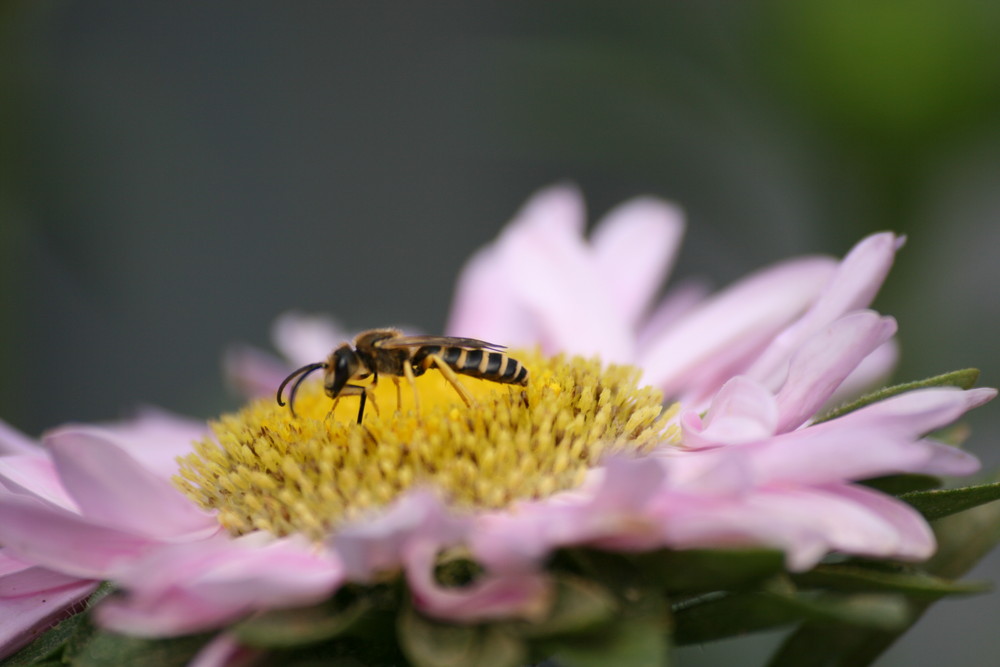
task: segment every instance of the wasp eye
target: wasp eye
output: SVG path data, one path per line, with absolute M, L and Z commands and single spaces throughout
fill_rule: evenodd
M 335 375 L 339 377 L 347 378 L 354 374 L 357 367 L 357 359 L 353 350 L 346 346 L 343 346 L 335 351 L 333 360 L 332 369 Z

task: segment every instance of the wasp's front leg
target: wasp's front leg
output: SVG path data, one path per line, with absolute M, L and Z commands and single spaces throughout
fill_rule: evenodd
M 369 385 L 353 385 L 351 384 L 345 385 L 334 401 L 336 402 L 341 396 L 359 396 L 359 408 L 357 420 L 358 425 L 362 423 L 366 402 L 370 400 L 378 415 L 380 415 L 380 410 L 374 395 L 374 383 Z

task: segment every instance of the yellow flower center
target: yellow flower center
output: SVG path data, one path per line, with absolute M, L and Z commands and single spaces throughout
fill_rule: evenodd
M 639 370 L 628 366 L 601 367 L 600 360 L 516 353 L 530 372 L 528 387 L 513 386 L 461 376 L 459 380 L 475 399 L 469 407 L 441 374 L 433 369 L 415 380 L 420 410 L 414 406 L 414 390 L 405 382 L 382 377 L 365 409 L 363 425 L 356 424 L 359 397 L 344 397 L 333 403 L 318 380 L 304 383 L 296 398 L 295 415 L 271 399 L 259 399 L 211 424 L 215 437 L 194 444 L 194 452 L 181 459 L 176 484 L 203 508 L 217 510 L 221 524 L 234 535 L 261 529 L 280 536 L 298 531 L 319 540 L 340 523 L 387 504 L 415 484 L 433 487 L 454 506 L 470 509 L 501 509 L 515 500 L 539 499 L 579 485 L 588 470 L 612 451 L 646 452 L 655 445 L 678 440 L 675 427 L 667 425 L 675 410 L 662 408 L 660 391 L 638 386 Z

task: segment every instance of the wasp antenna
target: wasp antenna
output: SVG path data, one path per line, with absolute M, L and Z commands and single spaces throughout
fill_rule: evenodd
M 286 377 L 278 387 L 276 399 L 279 406 L 283 406 L 287 403 L 283 402 L 282 396 L 284 389 L 288 383 L 298 376 L 290 391 L 288 404 L 290 408 L 292 415 L 295 416 L 294 405 L 294 400 L 298 387 L 307 376 L 314 371 L 326 366 L 326 362 L 315 362 L 317 363 L 308 364 L 295 370 Z

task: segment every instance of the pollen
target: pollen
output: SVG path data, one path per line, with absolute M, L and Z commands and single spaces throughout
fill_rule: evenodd
M 470 510 L 503 508 L 518 500 L 539 499 L 580 485 L 589 470 L 612 452 L 642 453 L 661 445 L 678 441 L 673 408 L 664 408 L 659 390 L 639 385 L 640 370 L 627 366 L 603 366 L 598 359 L 558 356 L 549 358 L 524 352 L 514 354 L 530 371 L 528 387 L 512 386 L 463 376 L 459 379 L 473 399 L 469 406 L 439 372 L 429 371 L 416 379 L 416 386 L 381 378 L 365 411 L 363 424 L 356 424 L 359 397 L 328 398 L 319 381 L 303 383 L 296 399 L 295 415 L 271 399 L 260 399 L 212 423 L 213 436 L 195 444 L 193 453 L 182 458 L 175 484 L 203 508 L 217 511 L 222 526 L 234 535 L 263 530 L 280 536 L 300 532 L 318 541 L 342 523 L 390 503 L 414 485 L 433 488 L 456 507 Z

